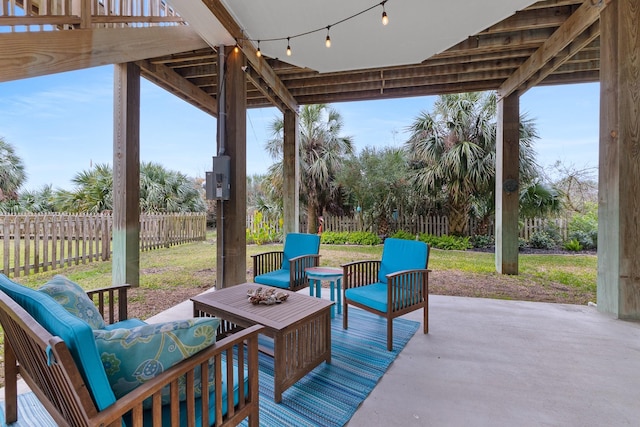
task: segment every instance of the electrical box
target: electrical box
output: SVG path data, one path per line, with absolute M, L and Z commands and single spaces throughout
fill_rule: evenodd
M 230 156 L 215 156 L 213 159 L 213 172 L 206 172 L 206 181 L 205 186 L 206 194 L 206 198 L 212 200 L 229 200 L 230 196 Z

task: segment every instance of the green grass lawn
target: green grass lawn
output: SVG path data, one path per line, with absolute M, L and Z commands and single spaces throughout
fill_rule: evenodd
M 170 290 L 173 286 L 213 286 L 215 281 L 216 249 L 214 233 L 209 233 L 206 241 L 186 244 L 140 253 L 141 287 Z M 597 259 L 595 255 L 543 255 L 521 254 L 519 258 L 519 274 L 542 284 L 557 283 L 595 292 L 597 271 Z M 111 262 L 95 262 L 87 264 L 83 264 L 17 278 L 16 280 L 28 286 L 39 287 L 55 274 L 64 274 L 88 289 L 92 289 L 111 285 Z M 433 270 L 453 270 L 481 274 L 495 274 L 494 253 L 466 251 L 448 251 L 431 249 L 429 268 Z M 336 266 L 353 260 L 380 259 L 383 245 L 369 246 L 321 245 L 321 265 Z M 252 267 L 250 255 L 273 250 L 282 250 L 282 245 L 248 245 L 247 250 L 247 270 Z M 247 279 L 252 278 L 248 272 Z

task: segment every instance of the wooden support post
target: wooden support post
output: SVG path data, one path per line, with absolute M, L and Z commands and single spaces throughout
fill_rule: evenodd
M 218 234 L 217 245 L 217 271 L 216 288 L 219 289 L 246 282 L 246 144 L 246 77 L 242 68 L 245 64 L 245 59 L 242 52 L 234 52 L 233 46 L 224 48 L 226 68 L 224 79 L 224 99 L 219 99 L 218 103 L 225 102 L 224 108 L 219 107 L 217 111 L 225 111 L 224 116 L 219 116 L 217 120 L 225 120 L 224 141 L 218 141 L 218 154 L 221 150 L 221 144 L 224 143 L 224 154 L 230 156 L 230 201 L 218 201 L 216 210 Z
M 519 203 L 519 94 L 515 92 L 510 95 L 499 100 L 498 105 L 496 153 L 496 169 L 495 262 L 497 272 L 503 274 L 518 274 L 518 225 Z
M 113 159 L 113 224 L 112 247 L 113 253 L 112 266 L 112 285 L 119 285 L 127 283 L 133 286 L 139 286 L 139 242 L 140 220 L 139 204 L 140 190 L 140 146 L 139 142 L 140 114 L 140 70 L 133 62 L 114 65 L 114 136 Z
M 283 229 L 285 236 L 289 233 L 299 231 L 299 181 L 300 179 L 299 158 L 298 116 L 297 112 L 287 109 L 284 113 L 284 146 L 283 155 L 284 159 L 283 164 L 283 204 L 284 216 Z
M 597 282 L 597 306 L 599 311 L 623 319 L 640 320 L 640 225 L 637 214 L 640 209 L 640 129 L 637 122 L 640 115 L 640 87 L 638 83 L 640 76 L 640 0 L 622 0 L 609 3 L 601 12 L 600 21 L 601 34 L 600 75 L 601 84 L 600 103 L 599 187 L 598 273 Z

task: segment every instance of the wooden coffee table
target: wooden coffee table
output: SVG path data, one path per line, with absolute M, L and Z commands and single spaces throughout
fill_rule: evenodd
M 262 333 L 274 339 L 274 401 L 279 404 L 282 399 L 282 393 L 323 361 L 331 362 L 331 308 L 333 302 L 295 293 L 290 291 L 288 299 L 281 304 L 267 305 L 254 305 L 248 301 L 246 290 L 269 287 L 253 283 L 246 283 L 199 295 L 191 299 L 194 305 L 194 316 L 215 316 L 244 328 L 259 324 L 265 327 Z

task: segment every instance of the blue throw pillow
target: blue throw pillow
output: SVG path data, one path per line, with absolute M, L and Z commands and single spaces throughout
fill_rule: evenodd
M 216 333 L 220 320 L 216 318 L 196 318 L 185 320 L 140 326 L 129 329 L 94 330 L 94 335 L 97 347 L 110 384 L 116 398 L 120 398 L 145 382 L 155 377 L 179 362 L 215 343 L 216 339 Z M 184 395 L 184 384 L 180 385 L 180 394 Z
M 69 312 L 89 324 L 92 329 L 103 329 L 106 325 L 99 311 L 92 300 L 88 297 L 85 291 L 76 283 L 62 275 L 56 275 L 38 290 L 51 296 Z

